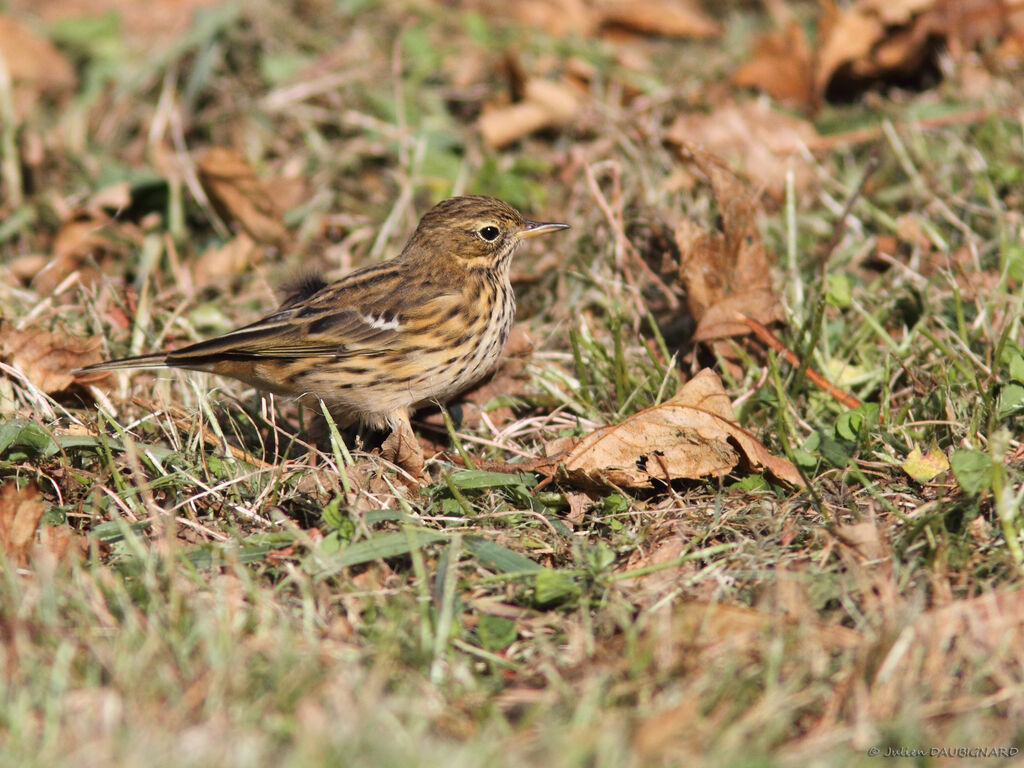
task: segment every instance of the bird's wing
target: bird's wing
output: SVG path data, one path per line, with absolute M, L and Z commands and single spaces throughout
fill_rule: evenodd
M 181 365 L 193 360 L 215 356 L 240 358 L 247 357 L 297 358 L 304 357 L 344 357 L 372 348 L 384 350 L 393 347 L 400 338 L 400 325 L 383 316 L 360 312 L 353 309 L 340 309 L 307 317 L 297 317 L 291 312 L 282 317 L 274 315 L 211 340 L 198 343 L 172 353 L 168 357 L 171 364 Z
M 424 318 L 443 316 L 460 300 L 457 294 L 434 294 L 428 302 L 413 301 L 409 289 L 398 272 L 363 270 L 352 274 L 341 282 L 328 286 L 300 301 L 286 304 L 276 312 L 256 322 L 213 339 L 192 345 L 168 354 L 167 365 L 191 367 L 221 360 L 240 360 L 256 358 L 350 357 L 361 354 L 381 354 L 417 343 L 409 331 L 423 327 Z

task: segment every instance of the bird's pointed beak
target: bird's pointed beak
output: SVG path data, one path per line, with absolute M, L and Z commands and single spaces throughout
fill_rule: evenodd
M 552 222 L 538 222 L 526 219 L 524 228 L 518 233 L 518 237 L 522 239 L 531 238 L 540 235 L 569 228 L 569 224 Z

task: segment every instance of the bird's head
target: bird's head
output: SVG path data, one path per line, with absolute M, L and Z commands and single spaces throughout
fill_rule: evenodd
M 523 240 L 534 236 L 567 228 L 568 224 L 528 220 L 514 208 L 499 199 L 479 196 L 453 197 L 440 202 L 424 215 L 403 253 L 406 258 L 428 258 L 439 266 L 446 264 L 469 270 L 496 270 L 507 269 L 516 250 Z

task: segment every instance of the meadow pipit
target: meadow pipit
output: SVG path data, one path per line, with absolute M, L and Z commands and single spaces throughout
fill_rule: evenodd
M 236 378 L 259 389 L 281 395 L 322 400 L 342 427 L 359 420 L 373 429 L 392 429 L 382 448 L 385 455 L 418 476 L 424 459 L 409 422 L 409 413 L 421 404 L 445 401 L 481 378 L 497 363 L 513 321 L 516 300 L 509 280 L 511 259 L 524 239 L 569 227 L 565 224 L 533 222 L 502 201 L 486 197 L 469 196 L 446 199 L 427 212 L 397 258 L 359 269 L 328 286 L 320 277 L 304 280 L 277 310 L 256 322 L 216 338 L 170 352 L 144 355 L 87 366 L 81 373 L 137 368 L 172 367 L 203 371 Z

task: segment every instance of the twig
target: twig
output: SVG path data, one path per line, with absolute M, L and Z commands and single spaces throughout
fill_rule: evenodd
M 783 344 L 772 332 L 759 322 L 740 313 L 736 313 L 736 319 L 746 324 L 757 337 L 768 346 L 783 356 L 785 360 L 795 367 L 801 368 L 801 359 Z M 828 395 L 846 407 L 854 409 L 861 405 L 860 401 L 830 383 L 808 365 L 802 369 L 808 380 L 824 391 Z

